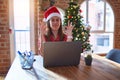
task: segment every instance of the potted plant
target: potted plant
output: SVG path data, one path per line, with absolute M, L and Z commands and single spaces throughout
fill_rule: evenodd
M 85 51 L 85 55 L 84 60 L 85 58 L 85 63 L 87 66 L 91 66 L 92 62 L 92 51 L 90 49 L 89 51 Z

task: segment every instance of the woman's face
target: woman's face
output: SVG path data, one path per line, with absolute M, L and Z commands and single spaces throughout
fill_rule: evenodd
M 50 21 L 50 26 L 53 31 L 57 31 L 59 28 L 61 23 L 61 19 L 59 17 L 55 16 L 51 18 Z

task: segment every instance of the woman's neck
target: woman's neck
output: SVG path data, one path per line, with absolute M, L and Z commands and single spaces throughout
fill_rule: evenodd
M 54 38 L 57 38 L 58 32 L 59 31 L 52 31 L 52 32 L 54 36 Z

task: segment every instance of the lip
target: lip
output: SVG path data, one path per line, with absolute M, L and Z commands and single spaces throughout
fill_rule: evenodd
M 58 27 L 58 25 L 53 25 L 53 27 Z

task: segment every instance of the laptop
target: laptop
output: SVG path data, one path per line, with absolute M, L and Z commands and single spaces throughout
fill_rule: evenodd
M 44 49 L 43 48 L 44 53 L 43 51 L 44 56 L 43 61 L 43 66 L 46 67 L 50 67 L 65 66 L 75 66 L 79 64 L 80 60 L 80 54 L 82 51 L 81 45 L 82 46 L 80 41 L 66 42 L 62 41 L 60 42 L 47 42 L 43 43 Z

